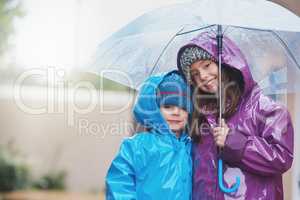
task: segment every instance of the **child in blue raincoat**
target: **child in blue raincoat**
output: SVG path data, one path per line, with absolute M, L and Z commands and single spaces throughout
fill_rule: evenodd
M 148 199 L 155 200 L 159 199 L 170 200 L 187 200 L 191 199 L 192 182 L 192 162 L 190 153 L 191 149 L 191 140 L 187 133 L 188 115 L 192 113 L 192 103 L 189 96 L 190 93 L 189 88 L 177 71 L 173 71 L 166 74 L 153 76 L 147 79 L 141 89 L 133 111 L 136 121 L 146 127 L 149 131 L 136 134 L 132 137 L 128 138 L 124 140 L 117 155 L 113 161 L 108 171 L 106 178 L 106 199 L 139 199 Z

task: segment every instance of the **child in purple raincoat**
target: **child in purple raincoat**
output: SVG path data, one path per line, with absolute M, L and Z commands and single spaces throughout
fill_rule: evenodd
M 185 77 L 187 82 L 191 84 L 194 92 L 194 110 L 192 123 L 193 153 L 193 200 L 223 199 L 262 200 L 283 200 L 282 174 L 291 167 L 293 159 L 293 128 L 290 116 L 286 108 L 263 95 L 262 91 L 252 77 L 246 60 L 239 48 L 227 37 L 223 37 L 222 68 L 222 82 L 224 105 L 222 125 L 218 126 L 218 103 L 217 99 L 218 91 L 218 74 L 216 38 L 216 34 L 207 32 L 201 34 L 179 50 L 177 60 L 178 68 Z M 235 183 L 235 179 L 238 175 L 242 181 L 238 191 L 228 194 L 222 193 L 218 186 L 217 162 L 218 158 L 224 159 L 224 184 L 229 188 Z

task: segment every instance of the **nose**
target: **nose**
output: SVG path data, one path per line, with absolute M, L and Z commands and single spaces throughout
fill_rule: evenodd
M 174 106 L 172 110 L 174 112 L 171 112 L 175 115 L 179 115 L 180 111 L 180 109 L 176 106 Z
M 208 74 L 205 70 L 201 70 L 199 73 L 199 77 L 201 81 L 206 81 L 208 78 Z

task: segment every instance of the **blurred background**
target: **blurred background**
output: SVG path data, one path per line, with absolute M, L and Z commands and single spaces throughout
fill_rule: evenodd
M 123 138 L 131 135 L 137 127 L 130 112 L 137 92 L 110 80 L 102 78 L 96 74 L 87 73 L 83 69 L 89 62 L 98 45 L 110 35 L 138 16 L 159 6 L 180 2 L 180 0 L 133 0 L 125 1 L 109 0 L 0 0 L 0 157 L 0 199 L 99 199 L 104 199 L 103 193 L 105 189 L 104 178 L 110 163 L 116 153 Z M 300 94 L 295 93 L 282 96 L 271 96 L 277 100 L 283 102 L 289 109 L 292 115 L 295 127 L 295 159 L 291 170 L 285 174 L 284 181 L 286 199 L 300 199 L 300 138 L 299 134 L 300 126 Z

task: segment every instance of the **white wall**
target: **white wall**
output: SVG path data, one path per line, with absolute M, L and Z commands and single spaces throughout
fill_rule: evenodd
M 50 171 L 57 170 L 66 170 L 68 174 L 66 182 L 68 190 L 81 192 L 95 190 L 102 190 L 104 187 L 104 178 L 110 163 L 118 149 L 122 138 L 130 135 L 132 131 L 131 103 L 123 110 L 117 110 L 126 104 L 127 102 L 132 103 L 133 98 L 126 93 L 106 92 L 99 97 L 103 97 L 104 107 L 106 112 L 115 110 L 117 113 L 106 113 L 102 110 L 99 102 L 97 102 L 96 107 L 88 112 L 75 113 L 73 117 L 69 116 L 72 112 L 68 111 L 69 101 L 54 101 L 54 111 L 38 114 L 34 114 L 26 112 L 15 101 L 10 95 L 4 94 L 5 90 L 0 90 L 0 144 L 13 139 L 16 147 L 25 155 L 28 162 L 32 167 L 33 176 L 37 177 Z M 26 88 L 24 91 L 23 99 L 27 106 L 44 107 L 47 105 L 47 98 L 45 98 L 45 88 Z M 89 95 L 81 91 L 77 91 L 75 104 L 79 110 L 87 107 L 89 103 Z M 63 112 L 58 112 L 58 106 L 64 107 Z M 8 93 L 12 91 L 11 88 L 6 88 Z
M 299 200 L 300 198 L 300 134 L 299 136 L 300 130 L 300 94 L 299 92 L 296 96 L 295 101 L 295 107 L 294 105 L 295 111 L 295 116 L 294 114 L 295 120 L 294 126 L 295 130 L 295 134 L 294 136 L 295 142 L 294 154 L 293 173 L 292 177 L 293 185 L 293 200 Z

